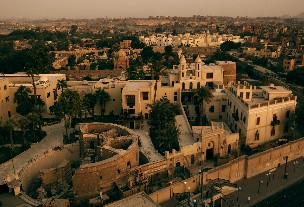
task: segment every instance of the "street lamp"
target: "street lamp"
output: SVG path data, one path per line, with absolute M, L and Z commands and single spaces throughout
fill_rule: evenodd
M 237 203 L 239 200 L 239 192 L 241 189 L 241 187 L 238 187 L 237 190 Z
M 285 156 L 285 167 L 284 174 L 284 178 L 287 179 L 288 173 L 287 172 L 287 168 L 288 156 Z
M 295 170 L 295 165 L 298 164 L 298 161 L 294 161 L 296 162 L 293 162 L 294 170 L 295 173 L 296 168 Z
M 188 205 L 190 205 L 190 187 L 188 187 Z
M 263 185 L 263 180 L 259 180 L 259 182 L 258 193 L 260 193 L 260 189 L 262 183 Z
M 200 187 L 201 195 L 201 199 L 203 199 L 203 170 L 200 170 L 199 173 L 201 175 L 200 178 Z

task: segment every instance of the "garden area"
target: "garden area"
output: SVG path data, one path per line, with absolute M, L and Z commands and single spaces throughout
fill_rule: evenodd
M 10 131 L 6 126 L 0 128 L 0 164 L 5 162 L 16 156 L 26 150 L 30 148 L 31 144 L 39 142 L 46 136 L 46 132 L 45 131 L 35 130 L 34 132 L 29 130 L 24 132 L 15 130 Z

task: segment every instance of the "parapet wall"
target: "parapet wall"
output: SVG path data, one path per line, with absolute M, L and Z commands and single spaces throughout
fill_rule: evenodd
M 174 193 L 180 193 L 189 192 L 187 187 L 190 187 L 190 193 L 198 189 L 200 185 L 202 178 L 205 185 L 209 180 L 214 180 L 218 178 L 228 180 L 232 183 L 236 182 L 242 179 L 250 178 L 261 173 L 266 172 L 273 168 L 278 167 L 278 164 L 283 165 L 285 162 L 286 156 L 288 156 L 288 161 L 294 160 L 300 158 L 304 156 L 304 138 L 299 139 L 266 151 L 250 156 L 242 156 L 229 162 L 229 163 L 223 165 L 212 169 L 199 175 L 199 174 L 194 175 L 188 179 L 181 182 L 177 182 L 167 187 L 153 193 L 149 195 L 151 199 L 156 202 L 161 203 L 167 201 L 172 198 Z
M 26 167 L 22 168 L 19 174 L 19 179 L 21 180 L 22 184 L 22 189 L 26 192 L 28 192 L 28 188 L 30 184 L 34 181 L 34 179 L 38 177 L 41 169 L 55 168 L 59 166 L 64 160 L 75 161 L 79 161 L 79 142 L 63 146 L 63 149 L 59 150 L 56 150 L 50 149 L 42 154 L 35 156 L 35 158 L 31 159 Z

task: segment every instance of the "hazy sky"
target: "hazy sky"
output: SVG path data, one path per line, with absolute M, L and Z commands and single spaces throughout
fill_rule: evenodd
M 166 16 L 191 16 L 195 14 L 202 15 L 240 16 L 256 17 L 257 16 L 270 16 L 295 15 L 304 11 L 304 0 L 148 0 L 63 0 L 0 0 L 0 19 L 15 18 L 77 18 L 120 17 L 144 17 L 161 15 Z

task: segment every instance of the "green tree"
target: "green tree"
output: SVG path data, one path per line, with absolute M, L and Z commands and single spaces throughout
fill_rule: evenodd
M 33 110 L 39 117 L 39 123 L 38 121 L 39 129 L 40 133 L 42 130 L 42 114 L 46 111 L 44 105 L 37 104 L 34 108 Z
M 71 35 L 75 35 L 78 29 L 78 26 L 76 25 L 71 25 L 70 32 Z
M 20 86 L 14 94 L 14 103 L 18 104 L 17 105 L 16 110 L 20 115 L 26 115 L 32 111 L 34 106 L 29 95 L 31 92 L 32 91 L 28 88 L 24 86 Z
M 94 108 L 96 104 L 97 100 L 97 98 L 96 94 L 88 93 L 90 94 L 85 94 L 84 97 L 84 101 L 83 99 L 85 107 L 88 110 L 92 117 L 94 117 Z
M 17 120 L 17 124 L 16 126 L 22 131 L 23 145 L 23 147 L 26 143 L 26 139 L 25 137 L 26 131 L 29 126 L 30 120 L 25 116 L 20 116 L 20 118 L 19 116 Z
M 172 46 L 168 45 L 170 46 L 166 46 L 165 49 L 165 54 L 167 55 L 171 55 L 173 53 L 173 49 Z
M 68 65 L 72 68 L 74 68 L 76 64 L 76 56 L 74 55 L 70 55 L 68 58 Z
M 31 124 L 32 130 L 32 135 L 34 139 L 36 136 L 36 128 L 37 124 L 40 120 L 40 118 L 38 114 L 34 112 L 30 112 L 30 113 L 26 115 L 26 117 L 29 121 L 30 126 Z
M 213 98 L 213 96 L 211 92 L 208 87 L 202 87 L 197 91 L 196 95 L 198 96 L 199 110 L 199 124 L 202 125 L 203 106 L 204 102 L 209 103 Z
M 101 110 L 101 114 L 100 114 L 101 116 L 104 115 L 105 111 L 105 107 L 106 103 L 107 102 L 111 99 L 110 95 L 105 91 L 103 90 L 105 89 L 97 89 L 95 93 L 99 101 Z
M 66 87 L 67 89 L 68 84 L 67 86 L 67 81 L 64 79 L 60 79 L 62 80 L 58 80 L 57 83 L 57 87 L 58 91 L 60 88 L 62 93 Z
M 16 122 L 14 118 L 11 117 L 7 119 L 5 123 L 5 127 L 8 129 L 9 133 L 9 137 L 11 145 L 11 149 L 14 150 L 14 147 L 13 134 L 14 127 L 16 126 Z
M 144 47 L 140 54 L 141 54 L 141 56 L 143 60 L 143 61 L 147 62 L 153 57 L 154 53 L 153 48 L 149 46 L 148 47 Z
M 60 96 L 54 110 L 56 115 L 64 119 L 66 132 L 66 135 L 68 135 L 68 128 L 70 128 L 72 119 L 77 117 L 81 113 L 82 105 L 82 100 L 79 93 L 74 90 L 66 89 Z
M 150 109 L 149 130 L 150 137 L 153 144 L 158 151 L 162 154 L 166 151 L 172 151 L 172 149 L 179 150 L 178 137 L 178 130 L 175 125 L 175 117 L 179 110 L 177 106 L 173 104 L 166 98 L 162 98 L 154 103 L 153 105 L 149 105 Z

